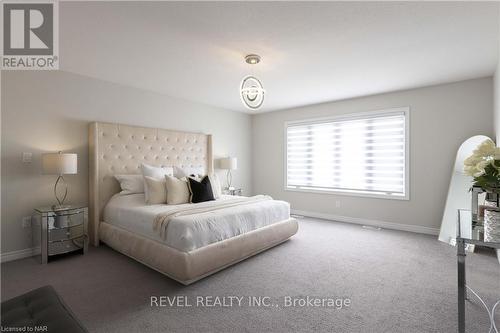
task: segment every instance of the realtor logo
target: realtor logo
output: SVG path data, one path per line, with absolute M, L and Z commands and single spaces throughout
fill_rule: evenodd
M 5 70 L 49 70 L 58 69 L 58 26 L 57 21 L 58 17 L 57 2 L 48 1 L 28 3 L 20 2 L 7 2 L 2 4 L 3 32 L 3 40 L 2 45 L 3 49 L 1 66 Z

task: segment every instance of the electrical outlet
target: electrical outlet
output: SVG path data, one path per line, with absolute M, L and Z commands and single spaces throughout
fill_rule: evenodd
M 31 163 L 32 161 L 32 153 L 30 152 L 23 152 L 22 157 L 23 164 L 24 163 Z
M 336 208 L 340 208 L 341 204 L 340 200 L 336 200 L 335 202 L 335 206 Z
M 30 228 L 31 226 L 31 216 L 26 216 L 22 218 L 22 227 L 25 228 Z

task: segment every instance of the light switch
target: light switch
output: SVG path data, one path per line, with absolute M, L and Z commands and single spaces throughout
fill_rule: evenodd
M 31 216 L 26 216 L 22 218 L 22 226 L 23 228 L 27 228 L 31 227 L 32 220 Z
M 23 152 L 22 159 L 23 163 L 31 163 L 32 161 L 32 153 L 30 152 Z

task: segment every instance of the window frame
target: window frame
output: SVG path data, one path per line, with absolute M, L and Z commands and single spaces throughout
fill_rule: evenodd
M 322 194 L 328 194 L 359 197 L 374 198 L 393 200 L 410 200 L 410 111 L 410 106 L 399 107 L 375 110 L 371 111 L 344 114 L 335 116 L 320 117 L 295 120 L 285 121 L 284 126 L 284 160 L 283 167 L 284 191 L 299 192 Z M 287 129 L 291 126 L 347 120 L 362 119 L 367 117 L 388 115 L 399 112 L 403 113 L 405 118 L 405 154 L 404 191 L 404 195 L 377 193 L 373 193 L 368 191 L 358 190 L 351 190 L 333 189 L 327 188 L 323 189 L 313 188 L 296 188 L 288 187 L 288 144 Z

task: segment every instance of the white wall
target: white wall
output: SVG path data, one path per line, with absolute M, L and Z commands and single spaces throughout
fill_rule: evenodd
M 8 71 L 2 73 L 1 83 L 2 105 L 1 140 L 1 207 L 1 252 L 5 253 L 30 247 L 29 231 L 21 227 L 22 217 L 30 215 L 34 207 L 53 204 L 53 186 L 56 176 L 40 175 L 40 156 L 41 152 L 61 150 L 78 153 L 79 174 L 65 177 L 69 183 L 68 202 L 88 203 L 88 154 L 87 133 L 88 123 L 92 121 L 108 121 L 143 126 L 201 132 L 213 134 L 214 157 L 237 156 L 239 168 L 234 174 L 234 185 L 243 187 L 245 193 L 251 193 L 251 115 L 223 110 L 154 93 L 59 71 Z M 30 165 L 22 163 L 22 152 L 33 152 L 33 161 Z
M 277 199 L 282 199 L 290 202 L 293 209 L 311 212 L 382 221 L 421 227 L 415 229 L 439 228 L 456 152 L 460 144 L 469 137 L 478 134 L 493 136 L 493 86 L 492 77 L 455 83 L 334 102 L 257 115 L 253 117 L 253 188 L 255 193 L 266 193 Z M 284 191 L 284 125 L 285 121 L 382 109 L 409 106 L 410 110 L 410 201 L 366 198 L 326 194 L 319 194 Z M 340 200 L 340 207 L 336 208 L 335 200 Z
M 493 80 L 494 84 L 494 129 L 496 137 L 495 138 L 497 145 L 500 146 L 500 41 L 499 44 L 499 55 L 496 69 Z
M 498 146 L 500 143 L 500 71 L 500 61 L 498 65 L 497 63 L 497 68 L 495 72 L 493 82 L 494 80 L 494 125 L 495 139 Z
M 497 48 L 498 52 L 497 57 L 497 64 L 496 69 L 494 75 L 494 125 L 496 137 L 496 142 L 499 147 L 500 145 L 500 41 L 499 39 Z M 500 30 L 499 35 L 500 37 Z M 500 254 L 499 259 L 500 261 Z M 500 17 L 500 11 L 499 14 Z

